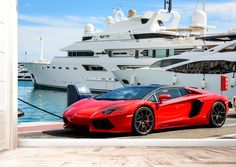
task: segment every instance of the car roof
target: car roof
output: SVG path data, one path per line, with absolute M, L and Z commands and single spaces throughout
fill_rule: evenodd
M 127 87 L 131 87 L 144 88 L 157 88 L 168 87 L 172 87 L 168 85 L 155 84 L 151 84 L 149 85 L 141 85 L 129 86 Z

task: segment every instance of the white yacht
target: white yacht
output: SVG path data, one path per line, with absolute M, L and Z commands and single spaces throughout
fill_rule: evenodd
M 193 50 L 193 51 L 184 53 L 174 57 L 166 58 L 157 61 L 148 67 L 138 69 L 130 70 L 117 70 L 113 71 L 113 72 L 117 78 L 124 86 L 130 85 L 157 84 L 172 85 L 181 86 L 189 86 L 196 87 L 219 93 L 222 93 L 227 96 L 231 100 L 233 96 L 236 96 L 236 40 L 217 46 L 212 48 L 206 51 Z M 228 91 L 224 92 L 221 92 L 221 74 L 227 75 L 229 83 Z
M 146 12 L 142 15 L 138 16 L 135 10 L 129 10 L 127 18 L 121 10 L 115 10 L 115 17 L 108 16 L 106 21 L 109 26 L 101 32 L 97 32 L 92 24 L 86 24 L 84 35 L 81 42 L 76 42 L 62 49 L 62 51 L 68 52 L 66 57 L 54 57 L 51 62 L 40 61 L 32 63 L 26 63 L 26 67 L 31 75 L 34 86 L 42 86 L 58 88 L 65 88 L 69 84 L 78 84 L 82 83 L 87 85 L 92 91 L 99 91 L 110 90 L 123 86 L 113 75 L 112 70 L 117 69 L 135 69 L 151 65 L 159 58 L 167 57 L 179 54 L 187 50 L 205 47 L 207 45 L 209 47 L 217 45 L 218 43 L 209 41 L 205 42 L 201 39 L 195 38 L 204 34 L 207 27 L 207 17 L 204 11 L 198 9 L 194 12 L 192 25 L 178 30 L 178 25 L 180 20 L 180 16 L 178 12 L 174 11 L 169 8 L 170 10 L 162 9 L 157 12 Z
M 24 63 L 23 62 L 19 62 L 18 65 L 18 80 L 21 81 L 31 81 L 31 76 L 25 67 Z

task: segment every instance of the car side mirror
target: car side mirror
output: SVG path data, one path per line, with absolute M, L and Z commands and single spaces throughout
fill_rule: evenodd
M 163 101 L 167 100 L 171 98 L 171 95 L 167 94 L 163 94 L 159 96 L 158 99 L 161 104 L 162 102 Z

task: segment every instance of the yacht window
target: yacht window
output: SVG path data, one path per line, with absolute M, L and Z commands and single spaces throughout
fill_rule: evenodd
M 185 48 L 183 49 L 174 49 L 174 55 L 178 55 L 185 52 L 190 51 L 194 48 Z
M 28 71 L 24 70 L 25 71 L 21 71 L 18 73 L 28 73 Z M 42 67 L 41 69 L 43 69 Z
M 86 36 L 88 37 L 83 37 L 82 40 L 83 41 L 91 40 L 93 37 L 94 36 Z
M 113 55 L 127 55 L 127 52 L 114 52 Z
M 43 65 L 42 67 L 41 65 L 41 69 L 44 69 Z
M 73 52 L 68 52 L 68 56 L 71 57 L 69 56 L 73 56 Z
M 71 55 L 75 57 L 77 54 L 76 52 L 72 52 L 74 53 Z
M 166 51 L 166 57 L 169 57 L 170 55 L 170 50 L 168 48 Z
M 59 67 L 57 68 L 62 69 L 62 67 Z
M 67 70 L 69 70 L 69 67 L 64 68 Z
M 144 56 L 148 56 L 148 50 L 144 50 L 140 53 Z
M 90 51 L 86 52 L 77 52 L 77 56 L 94 56 L 94 52 Z
M 156 38 L 162 38 L 171 39 L 177 36 L 167 34 L 163 34 L 153 33 L 146 33 L 144 34 L 133 34 L 134 38 L 137 39 L 141 39 Z
M 156 54 L 156 50 L 152 50 L 152 57 L 155 58 Z
M 153 50 L 148 50 L 148 55 L 149 57 L 158 58 L 163 58 L 171 56 L 175 55 L 174 54 L 174 49 L 157 49 Z
M 142 18 L 141 21 L 142 24 L 145 24 L 150 20 L 146 18 Z
M 53 70 L 54 69 L 57 67 L 53 66 Z
M 105 68 L 99 65 L 83 65 L 83 66 L 86 70 L 87 71 L 107 71 Z
M 218 52 L 236 52 L 236 44 L 232 44 L 234 45 L 231 45 L 225 48 Z
M 77 67 L 72 68 L 75 70 L 77 70 Z
M 98 55 L 108 54 L 104 51 L 100 52 L 95 53 Z
M 164 67 L 172 65 L 183 62 L 189 60 L 187 59 L 164 59 L 166 60 L 161 60 L 156 62 L 149 67 L 153 68 L 160 67 Z
M 146 66 L 144 65 L 117 65 L 119 69 L 123 70 L 130 69 L 136 69 L 141 68 Z
M 103 35 L 99 37 L 102 39 L 111 37 L 108 35 Z
M 85 56 L 94 56 L 94 52 L 92 51 L 75 51 L 73 52 L 68 52 L 68 56 L 72 57 L 70 56 L 74 57 L 79 56 L 77 57 L 82 56 L 80 57 Z
M 177 72 L 182 73 L 189 73 L 206 74 L 223 74 L 233 72 L 235 71 L 236 63 L 236 62 L 232 62 L 220 60 L 215 60 L 217 61 L 203 61 L 195 62 L 179 66 L 168 70 L 169 71 Z
M 124 79 L 122 81 L 123 83 L 128 85 L 129 83 L 129 81 Z
M 48 70 L 50 67 L 51 66 L 47 66 Z
M 135 58 L 139 58 L 139 50 L 135 50 Z
M 160 26 L 164 26 L 164 24 L 162 20 L 158 20 L 159 27 Z
M 108 52 L 108 56 L 111 57 L 112 57 L 112 51 L 110 49 Z

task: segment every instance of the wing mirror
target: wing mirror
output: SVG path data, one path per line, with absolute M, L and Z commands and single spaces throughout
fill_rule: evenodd
M 167 94 L 163 94 L 159 96 L 158 99 L 161 104 L 162 102 L 163 101 L 167 100 L 171 98 L 171 95 Z

